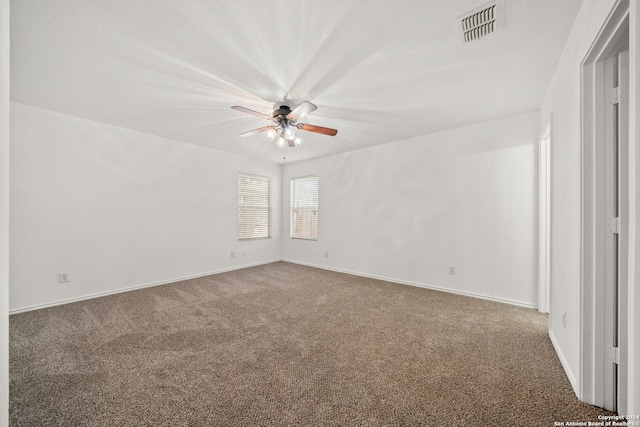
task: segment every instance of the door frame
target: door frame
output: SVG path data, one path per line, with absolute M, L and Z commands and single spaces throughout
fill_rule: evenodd
M 607 233 L 604 203 L 605 185 L 605 153 L 604 144 L 596 142 L 606 139 L 606 94 L 604 89 L 605 69 L 605 60 L 614 55 L 624 43 L 629 41 L 629 0 L 620 0 L 616 4 L 581 64 L 581 95 L 582 103 L 581 132 L 581 267 L 581 318 L 579 384 L 578 390 L 580 399 L 597 406 L 605 406 L 605 377 L 604 368 L 607 355 L 605 339 L 605 260 L 604 243 Z M 621 333 L 619 347 L 620 351 L 619 378 L 627 379 L 627 358 L 626 335 Z M 618 413 L 626 413 L 627 402 L 626 387 L 620 387 Z M 626 304 L 620 304 L 620 320 L 626 323 L 627 315 Z M 627 283 L 620 281 L 620 295 L 626 294 Z
M 551 169 L 551 129 L 552 117 L 551 117 L 539 141 L 539 233 L 538 281 L 539 285 L 538 296 L 538 311 L 542 313 L 549 313 L 550 309 L 550 286 L 551 254 L 550 242 L 551 230 L 550 202 L 551 198 L 550 187 L 551 179 L 550 175 Z

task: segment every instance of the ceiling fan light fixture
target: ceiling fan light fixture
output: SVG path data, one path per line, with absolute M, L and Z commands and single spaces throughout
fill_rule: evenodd
M 292 140 L 296 137 L 295 133 L 291 128 L 287 127 L 284 132 L 284 135 L 287 140 Z
M 282 148 L 284 148 L 288 146 L 288 145 L 285 139 L 281 136 L 277 139 L 276 143 L 277 147 Z

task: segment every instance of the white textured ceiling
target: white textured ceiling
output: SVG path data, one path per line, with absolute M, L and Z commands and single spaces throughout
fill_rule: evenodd
M 287 163 L 360 148 L 538 109 L 582 0 L 504 0 L 504 30 L 463 46 L 457 33 L 456 18 L 485 4 L 487 0 L 267 0 L 12 0 L 11 5 L 11 97 L 14 101 L 220 150 L 281 163 Z M 263 135 L 241 138 L 238 134 L 270 123 L 230 109 L 235 104 L 270 114 L 275 104 L 286 99 L 295 104 L 308 99 L 319 107 L 302 122 L 339 129 L 336 138 L 299 131 L 305 142 L 297 148 L 278 148 Z

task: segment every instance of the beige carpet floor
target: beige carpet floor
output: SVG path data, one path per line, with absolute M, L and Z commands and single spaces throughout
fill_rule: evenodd
M 547 317 L 534 310 L 281 262 L 14 315 L 10 316 L 10 423 L 14 426 L 353 426 L 553 426 L 555 421 L 594 421 L 606 411 L 578 402 L 547 336 Z

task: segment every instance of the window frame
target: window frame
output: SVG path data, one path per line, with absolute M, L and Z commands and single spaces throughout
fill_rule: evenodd
M 236 224 L 237 226 L 237 235 L 239 241 L 262 240 L 271 238 L 272 220 L 271 191 L 271 177 L 263 176 L 249 173 L 239 172 L 237 175 L 237 220 Z M 241 204 L 241 192 L 240 181 L 241 177 L 252 178 L 256 179 L 266 180 L 267 184 L 267 206 L 263 206 L 247 204 Z M 246 237 L 241 236 L 242 229 L 240 221 L 241 217 L 241 209 L 255 210 L 258 211 L 266 210 L 267 214 L 267 225 L 266 236 Z

